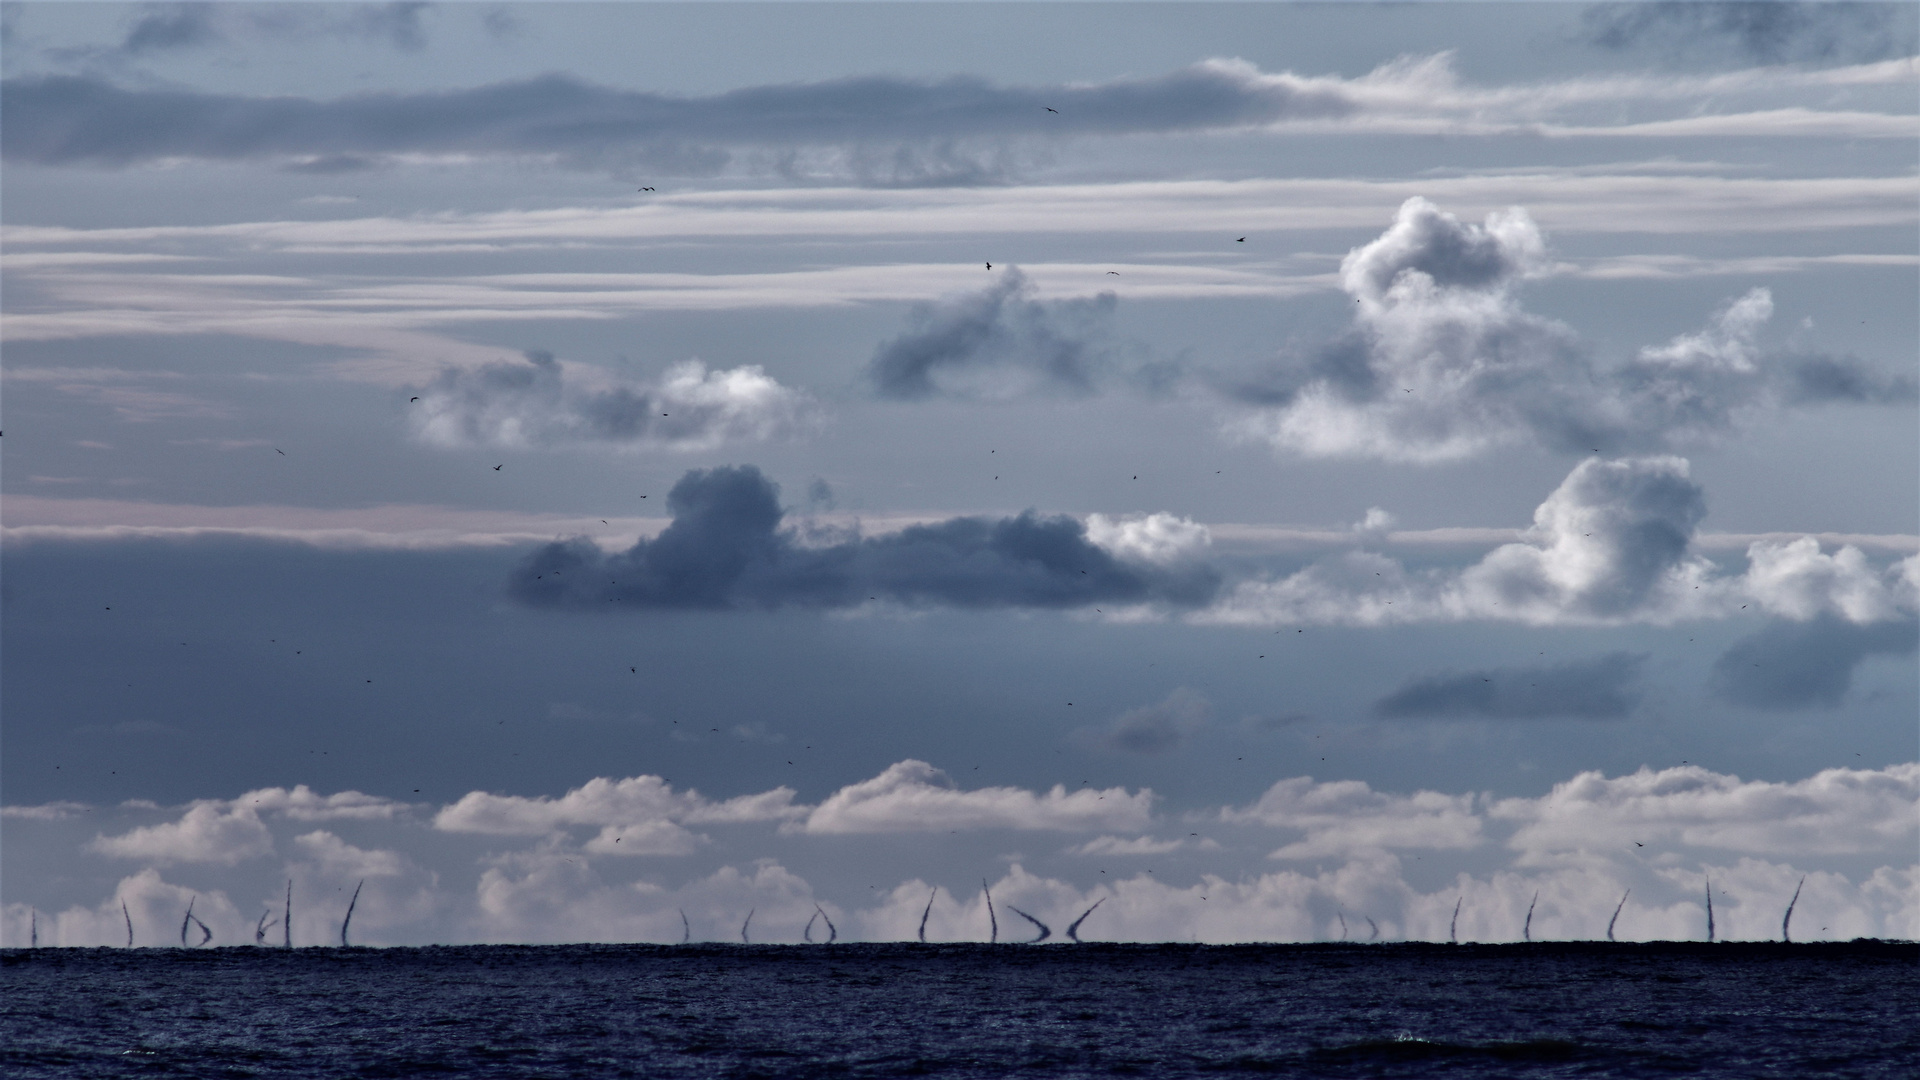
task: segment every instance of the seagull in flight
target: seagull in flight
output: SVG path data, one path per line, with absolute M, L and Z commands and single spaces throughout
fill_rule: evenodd
M 1120 272 L 1116 271 L 1107 271 L 1106 273 L 1110 275 L 1118 276 Z
M 645 192 L 652 192 L 656 190 L 655 187 L 641 187 L 638 191 Z
M 1058 110 L 1051 107 L 1042 107 L 1048 112 L 1058 114 Z
M 992 269 L 992 265 L 990 261 L 985 263 L 986 269 L 990 271 Z
M 1244 243 L 1247 238 L 1244 236 L 1236 240 L 1237 243 Z
M 503 465 L 498 464 L 493 467 L 493 471 L 500 471 L 503 467 Z

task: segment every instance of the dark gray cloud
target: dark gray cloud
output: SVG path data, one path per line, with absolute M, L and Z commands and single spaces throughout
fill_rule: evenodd
M 1074 741 L 1088 748 L 1106 752 L 1153 755 L 1169 753 L 1182 747 L 1207 723 L 1212 711 L 1210 702 L 1204 695 L 1187 688 L 1178 688 L 1163 701 L 1127 711 L 1104 726 L 1078 729 L 1073 734 Z
M 526 353 L 524 362 L 502 361 L 469 369 L 450 370 L 422 389 L 410 406 L 410 419 L 418 438 L 443 445 L 543 446 L 573 443 L 701 449 L 736 440 L 764 440 L 790 433 L 805 421 L 808 400 L 752 366 L 711 372 L 696 361 L 670 367 L 654 385 L 603 378 L 601 385 L 585 384 L 578 373 L 570 374 L 551 353 L 537 350 Z
M 888 143 L 935 147 L 946 141 L 1205 130 L 1351 113 L 1357 107 L 1338 91 L 1262 75 L 1243 65 L 1204 62 L 1163 76 L 1072 86 L 1000 87 L 969 76 L 932 81 L 875 76 L 743 89 L 694 99 L 615 89 L 559 75 L 453 91 L 363 94 L 332 100 L 129 89 L 89 76 L 41 76 L 0 81 L 0 148 L 7 160 L 59 165 L 123 166 L 163 158 L 233 159 L 439 153 L 555 156 L 569 163 L 592 167 L 643 160 L 710 169 L 727 160 L 725 147 L 871 146 Z M 408 5 L 365 16 L 398 44 L 414 39 L 419 11 Z
M 1207 566 L 1169 567 L 1122 560 L 1089 540 L 1085 525 L 1072 517 L 1028 513 L 1006 518 L 961 517 L 872 538 L 851 537 L 810 545 L 797 530 L 784 528 L 777 487 L 751 465 L 690 471 L 667 496 L 674 521 L 657 537 L 611 557 L 585 539 L 548 544 L 534 553 L 512 574 L 511 595 L 529 605 L 596 610 L 627 608 L 705 609 L 844 608 L 876 600 L 915 606 L 1073 608 L 1105 603 L 1162 603 L 1191 608 L 1210 601 L 1220 586 L 1219 574 Z
M 1616 651 L 1596 658 L 1537 667 L 1495 669 L 1427 676 L 1410 680 L 1374 704 L 1376 714 L 1395 718 L 1428 717 L 1514 719 L 1556 718 L 1615 719 L 1626 716 L 1639 703 L 1640 695 L 1633 685 L 1647 656 Z
M 1920 400 L 1920 385 L 1912 374 L 1890 375 L 1856 358 L 1815 355 L 1785 358 L 1779 366 L 1778 389 L 1783 398 L 1798 405 L 1831 402 L 1869 404 L 1912 404 Z
M 199 3 L 143 5 L 121 46 L 123 52 L 133 55 L 213 44 L 225 39 L 214 19 L 214 5 Z
M 1897 20 L 1899 4 L 1841 2 L 1798 3 L 1769 0 L 1730 3 L 1672 0 L 1652 3 L 1606 3 L 1583 12 L 1582 24 L 1587 42 L 1611 50 L 1646 50 L 1677 58 L 1718 55 L 1769 63 L 1826 61 L 1857 62 L 1913 53 L 1912 30 Z
M 1112 320 L 1118 302 L 1111 292 L 1094 298 L 1047 304 L 1034 300 L 1034 285 L 1015 267 L 1008 267 L 980 292 L 914 308 L 908 331 L 878 347 L 866 373 L 879 396 L 897 399 L 920 399 L 942 394 L 968 393 L 991 397 L 1036 390 L 1080 394 L 1093 392 L 1099 374 L 1112 363 Z
M 1855 668 L 1871 655 L 1911 654 L 1920 644 L 1920 624 L 1910 621 L 1858 624 L 1829 615 L 1807 622 L 1778 622 L 1734 644 L 1714 664 L 1710 686 L 1720 699 L 1751 708 L 1772 711 L 1796 710 L 1812 706 L 1838 707 L 1849 688 Z

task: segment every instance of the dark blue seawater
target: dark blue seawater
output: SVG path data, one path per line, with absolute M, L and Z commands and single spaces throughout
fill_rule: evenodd
M 1051 1077 L 1256 1075 L 1290 1077 L 1920 1077 L 1920 945 L 1855 941 L 1848 944 L 1651 944 L 1190 946 L 1186 945 L 483 946 L 392 949 L 8 950 L 0 958 L 0 1073 L 9 1078 L 220 1077 Z

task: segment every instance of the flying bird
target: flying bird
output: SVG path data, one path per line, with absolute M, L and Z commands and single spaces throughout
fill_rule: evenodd
M 1237 243 L 1244 243 L 1247 238 L 1244 236 L 1236 240 Z
M 418 396 L 410 397 L 410 402 L 416 402 L 420 399 Z
M 990 271 L 992 269 L 992 265 L 990 261 L 985 263 L 986 269 Z
M 500 471 L 504 465 L 498 464 L 493 467 L 493 471 Z
M 1048 112 L 1057 114 L 1058 110 L 1051 107 L 1042 107 Z
M 285 456 L 284 451 L 276 448 L 276 453 L 282 455 L 280 456 Z
M 656 191 L 654 187 L 647 186 L 645 187 L 641 187 L 638 191 L 645 192 L 651 192 Z
M 1120 272 L 1116 271 L 1107 271 L 1106 273 L 1109 275 L 1119 276 Z

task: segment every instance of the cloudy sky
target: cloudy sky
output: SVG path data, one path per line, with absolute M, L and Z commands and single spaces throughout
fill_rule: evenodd
M 51 4 L 3 5 L 4 794 L 0 936 L 8 944 L 168 944 L 189 901 L 216 945 L 282 940 L 289 881 L 294 944 L 333 941 L 356 882 L 358 943 L 738 940 L 872 939 L 1005 940 L 1076 930 L 1089 941 L 1704 937 L 1709 882 L 1720 937 L 1771 938 L 1798 887 L 1794 937 L 1920 936 L 1920 679 L 1916 9 L 1911 5 Z

